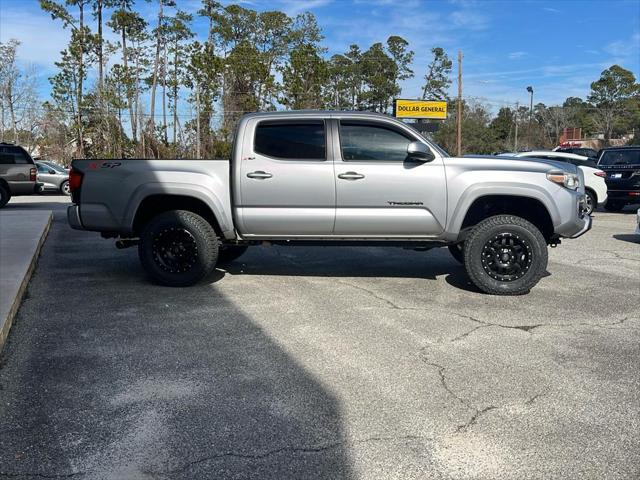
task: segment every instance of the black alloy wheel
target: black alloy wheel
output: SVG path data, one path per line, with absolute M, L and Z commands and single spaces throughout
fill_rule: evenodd
M 482 251 L 482 264 L 485 271 L 491 278 L 503 282 L 510 282 L 518 279 L 522 277 L 528 272 L 532 262 L 533 255 L 531 246 L 527 240 L 519 235 L 509 232 L 501 232 L 489 239 L 485 244 Z
M 198 249 L 197 244 L 192 234 L 184 228 L 178 227 L 170 227 L 154 233 L 152 241 L 152 251 L 154 260 L 159 267 L 168 273 L 175 274 L 188 272 L 195 265 L 198 255 Z
M 471 230 L 464 243 L 464 266 L 472 282 L 483 292 L 496 295 L 520 295 L 529 292 L 545 274 L 548 260 L 547 243 L 540 230 L 529 221 L 514 215 L 497 215 L 481 221 Z
M 140 235 L 138 251 L 141 264 L 152 279 L 159 284 L 176 287 L 182 287 L 196 284 L 210 274 L 214 269 L 218 258 L 219 242 L 214 229 L 210 223 L 202 217 L 192 212 L 181 210 L 174 210 L 161 213 L 155 217 L 145 226 Z

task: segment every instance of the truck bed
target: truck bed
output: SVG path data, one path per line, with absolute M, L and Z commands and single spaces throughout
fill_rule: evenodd
M 230 191 L 230 162 L 226 159 L 193 160 L 175 159 L 83 159 L 73 161 L 72 168 L 83 175 L 82 185 L 79 191 L 74 192 L 73 200 L 77 207 L 77 219 L 69 217 L 71 222 L 78 220 L 80 228 L 97 231 L 111 231 L 123 234 L 133 234 L 135 216 L 138 206 L 144 201 L 160 200 L 163 195 L 179 196 L 183 195 L 200 200 L 215 213 L 222 233 L 233 232 Z

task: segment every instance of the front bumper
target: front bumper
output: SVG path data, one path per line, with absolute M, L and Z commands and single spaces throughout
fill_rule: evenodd
M 571 192 L 571 197 L 570 208 L 571 213 L 567 216 L 565 221 L 559 225 L 555 225 L 554 232 L 555 236 L 565 238 L 576 238 L 582 235 L 591 229 L 592 225 L 592 220 L 591 216 L 584 213 L 586 208 L 585 197 L 584 193 L 576 192 Z
M 67 217 L 69 225 L 74 229 L 79 230 L 85 230 L 80 220 L 79 207 L 78 205 L 73 205 L 67 208 Z
M 584 223 L 578 232 L 568 237 L 569 238 L 576 238 L 581 236 L 591 229 L 592 227 L 592 217 L 588 215 L 585 215 L 584 219 Z

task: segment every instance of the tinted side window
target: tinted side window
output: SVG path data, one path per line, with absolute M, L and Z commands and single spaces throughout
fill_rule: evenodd
M 38 173 L 49 173 L 49 168 L 46 166 L 42 164 L 36 164 Z
M 407 147 L 412 140 L 406 136 L 394 130 L 381 125 L 376 125 L 353 122 L 340 122 L 340 138 L 343 160 L 348 161 L 364 160 L 385 161 L 404 161 L 407 157 Z
M 324 121 L 286 122 L 261 122 L 256 129 L 254 144 L 254 152 L 281 159 L 305 159 L 322 160 L 326 159 L 326 149 Z

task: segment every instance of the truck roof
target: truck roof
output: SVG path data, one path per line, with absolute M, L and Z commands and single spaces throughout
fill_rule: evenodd
M 264 111 L 248 113 L 243 116 L 245 118 L 262 117 L 294 116 L 326 116 L 348 114 L 363 116 L 369 116 L 379 118 L 396 118 L 386 114 L 377 112 L 351 110 L 347 111 L 348 110 L 281 110 L 277 111 Z

